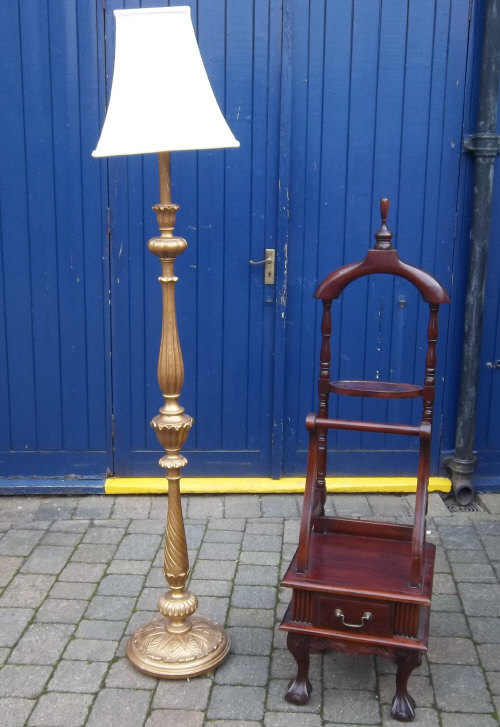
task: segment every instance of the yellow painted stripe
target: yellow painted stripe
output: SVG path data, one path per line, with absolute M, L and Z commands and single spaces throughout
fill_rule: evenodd
M 187 494 L 238 494 L 251 493 L 270 494 L 303 493 L 305 478 L 286 477 L 278 480 L 269 478 L 231 478 L 227 477 L 215 478 L 186 478 L 181 479 L 181 491 Z M 327 492 L 346 493 L 401 493 L 416 492 L 416 477 L 334 477 L 327 479 Z M 108 478 L 105 483 L 105 494 L 159 494 L 168 492 L 167 480 L 163 478 Z M 451 488 L 451 480 L 444 477 L 431 477 L 429 481 L 429 491 L 449 492 Z

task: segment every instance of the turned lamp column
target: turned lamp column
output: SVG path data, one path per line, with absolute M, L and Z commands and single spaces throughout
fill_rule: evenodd
M 179 207 L 171 202 L 170 185 L 170 152 L 159 152 L 160 203 L 153 207 L 157 217 L 160 235 L 149 240 L 148 249 L 159 258 L 161 264 L 162 308 L 162 328 L 158 367 L 158 380 L 164 402 L 151 424 L 166 454 L 158 462 L 165 471 L 168 484 L 168 502 L 164 556 L 164 574 L 170 590 L 159 598 L 158 608 L 162 616 L 140 627 L 130 638 L 127 644 L 127 655 L 132 664 L 141 671 L 157 677 L 172 678 L 196 676 L 213 670 L 226 656 L 229 650 L 229 638 L 223 629 L 210 619 L 195 614 L 198 604 L 196 596 L 184 589 L 190 572 L 181 501 L 180 486 L 181 469 L 188 462 L 180 452 L 188 436 L 193 421 L 178 402 L 184 379 L 184 370 L 176 320 L 174 264 L 177 256 L 186 250 L 187 241 L 173 235 L 176 213 Z
M 164 562 L 164 573 L 171 591 L 159 600 L 159 610 L 164 616 L 173 620 L 170 628 L 176 631 L 187 631 L 190 627 L 185 621 L 197 608 L 197 599 L 183 589 L 190 573 L 180 495 L 180 471 L 187 461 L 180 451 L 186 440 L 193 421 L 180 404 L 179 399 L 184 380 L 184 368 L 178 333 L 175 306 L 175 285 L 174 264 L 177 256 L 185 251 L 188 243 L 182 238 L 173 236 L 173 232 L 178 205 L 172 204 L 170 188 L 170 152 L 161 152 L 159 156 L 160 203 L 153 207 L 156 214 L 161 236 L 150 240 L 147 248 L 160 259 L 161 265 L 161 274 L 159 278 L 162 288 L 162 330 L 158 366 L 158 382 L 165 402 L 151 423 L 159 441 L 166 453 L 160 460 L 159 465 L 164 468 L 168 484 L 168 505 Z

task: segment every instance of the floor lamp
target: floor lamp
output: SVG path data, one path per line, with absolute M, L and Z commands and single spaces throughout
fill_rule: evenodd
M 186 240 L 173 235 L 177 205 L 172 204 L 170 186 L 170 151 L 210 149 L 239 146 L 220 111 L 209 82 L 198 47 L 191 20 L 189 6 L 115 11 L 116 25 L 115 64 L 109 106 L 94 157 L 151 153 L 158 153 L 160 202 L 153 207 L 156 213 L 160 235 L 149 240 L 148 248 L 161 261 L 162 315 L 161 342 L 158 363 L 158 380 L 164 402 L 151 424 L 166 454 L 159 460 L 168 481 L 168 507 L 165 539 L 164 570 L 169 589 L 159 600 L 158 607 L 161 615 L 138 629 L 130 638 L 127 645 L 127 655 L 132 664 L 142 672 L 161 678 L 177 678 L 194 676 L 212 671 L 228 655 L 229 637 L 221 627 L 209 619 L 196 613 L 197 598 L 184 588 L 190 571 L 180 495 L 180 473 L 187 459 L 180 453 L 193 422 L 179 402 L 184 376 L 176 319 L 174 290 L 177 279 L 174 274 L 175 258 L 187 248 Z

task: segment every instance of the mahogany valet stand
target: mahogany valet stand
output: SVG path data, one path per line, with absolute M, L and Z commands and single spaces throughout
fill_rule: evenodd
M 298 671 L 286 694 L 287 701 L 300 705 L 309 702 L 311 687 L 308 677 L 310 652 L 331 648 L 347 653 L 377 655 L 394 659 L 397 665 L 396 690 L 391 713 L 395 720 L 412 721 L 415 715 L 415 702 L 407 690 L 408 678 L 427 650 L 435 545 L 425 542 L 425 523 L 437 357 L 436 350 L 439 305 L 450 301 L 447 292 L 433 276 L 401 261 L 392 245 L 392 234 L 385 226 L 390 202 L 383 198 L 381 205 L 382 226 L 375 236 L 376 242 L 363 261 L 342 267 L 325 278 L 313 295 L 323 301 L 322 338 L 320 361 L 318 415 L 309 414 L 305 420 L 309 435 L 308 462 L 298 548 L 281 584 L 292 589 L 292 598 L 280 628 L 288 632 L 287 644 L 297 663 Z M 348 284 L 364 276 L 378 273 L 402 276 L 415 286 L 430 308 L 424 385 L 375 381 L 330 381 L 331 305 Z M 327 434 L 330 429 L 417 436 L 420 442 L 414 526 L 331 517 L 325 515 L 326 487 Z M 394 424 L 334 419 L 328 416 L 329 394 L 388 399 L 423 398 L 423 412 L 420 425 Z

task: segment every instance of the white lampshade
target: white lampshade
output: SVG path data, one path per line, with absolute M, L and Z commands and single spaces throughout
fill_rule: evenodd
M 101 135 L 93 156 L 98 157 L 149 153 L 167 151 L 238 147 L 239 143 L 230 130 L 220 110 L 212 90 L 200 53 L 192 25 L 189 7 L 163 7 L 114 11 L 116 22 L 116 41 L 114 73 L 109 105 Z

